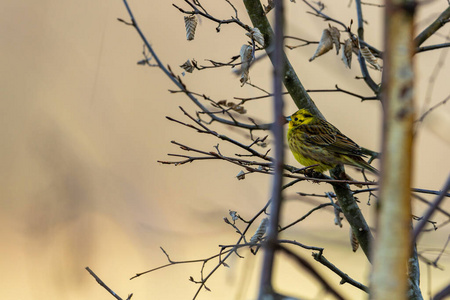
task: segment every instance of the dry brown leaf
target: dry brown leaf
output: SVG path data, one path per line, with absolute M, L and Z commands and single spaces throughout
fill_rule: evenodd
M 381 67 L 378 63 L 377 59 L 368 48 L 368 47 L 365 46 L 360 49 L 362 55 L 367 62 L 375 69 L 381 71 Z
M 359 40 L 357 35 L 353 34 L 350 34 L 350 39 L 351 39 L 353 44 L 353 48 L 357 50 L 360 48 L 359 44 Z
M 219 105 L 226 106 L 233 110 L 234 111 L 238 113 L 243 114 L 247 113 L 246 109 L 243 106 L 235 104 L 234 102 L 227 102 L 227 100 L 221 100 L 216 103 Z M 240 177 L 238 176 L 242 174 L 240 172 L 237 177 L 240 179 L 245 179 L 243 178 L 239 178 Z
M 251 39 L 256 41 L 257 43 L 261 45 L 261 47 L 264 47 L 264 38 L 262 34 L 259 29 L 255 27 L 256 28 L 251 29 L 251 31 L 246 33 L 246 35 L 250 37 Z
M 232 110 L 240 114 L 245 114 L 247 112 L 245 108 L 243 106 L 237 105 L 233 107 L 232 106 Z
M 339 54 L 340 44 L 340 33 L 338 29 L 336 27 L 329 25 L 329 29 L 332 40 L 336 49 L 336 54 Z
M 249 70 L 247 69 L 243 71 L 240 78 L 241 86 L 242 87 L 248 80 L 249 82 L 250 77 L 249 76 Z
M 183 64 L 179 66 L 184 69 L 186 71 L 190 73 L 192 73 L 195 68 L 191 62 L 192 61 L 188 60 Z
M 240 81 L 242 87 L 249 79 L 249 70 L 250 64 L 253 54 L 253 50 L 252 46 L 248 45 L 243 45 L 241 48 L 240 52 L 241 62 L 242 63 L 241 67 L 242 71 Z
M 352 56 L 353 48 L 353 44 L 351 39 L 347 39 L 342 47 L 342 60 L 346 67 L 350 69 L 351 67 Z
M 266 232 L 267 227 L 269 219 L 267 218 L 263 218 L 265 219 L 262 219 L 254 235 L 251 237 L 250 242 L 251 243 L 255 243 L 261 240 L 264 235 Z
M 189 15 L 191 16 L 186 16 L 184 17 L 186 32 L 186 37 L 188 41 L 189 41 L 193 40 L 195 36 L 195 32 L 198 21 L 195 15 Z
M 353 232 L 352 228 L 350 226 L 350 232 L 349 230 L 350 236 L 350 240 L 353 252 L 356 252 L 359 247 L 359 243 L 356 236 Z
M 322 35 L 321 39 L 315 53 L 314 54 L 309 60 L 310 62 L 316 58 L 317 57 L 326 53 L 333 48 L 333 43 L 330 31 L 328 30 L 330 29 L 324 29 Z
M 354 52 L 357 56 L 359 55 L 359 51 L 360 49 L 358 36 L 354 34 L 350 34 L 350 38 L 352 42 L 352 48 L 353 54 Z

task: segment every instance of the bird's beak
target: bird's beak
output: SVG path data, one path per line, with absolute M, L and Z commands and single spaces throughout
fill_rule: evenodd
M 291 116 L 287 116 L 289 117 L 286 117 L 286 119 L 288 122 L 292 121 Z

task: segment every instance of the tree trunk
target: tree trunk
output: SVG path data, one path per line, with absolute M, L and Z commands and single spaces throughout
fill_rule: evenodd
M 410 192 L 412 168 L 412 157 L 414 106 L 414 82 L 413 57 L 415 44 L 413 39 L 414 29 L 413 23 L 416 5 L 415 1 L 409 0 L 387 0 L 385 11 L 385 41 L 384 64 L 382 87 L 382 98 L 384 111 L 383 130 L 383 145 L 381 171 L 380 201 L 378 206 L 377 233 L 373 255 L 374 261 L 371 290 L 371 299 L 408 299 L 407 292 L 411 286 L 408 281 L 408 259 L 411 254 L 411 209 Z

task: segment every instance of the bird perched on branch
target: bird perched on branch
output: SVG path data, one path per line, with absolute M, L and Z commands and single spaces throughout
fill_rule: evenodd
M 380 173 L 362 158 L 366 156 L 362 152 L 360 146 L 343 134 L 334 126 L 325 120 L 313 115 L 306 109 L 301 109 L 287 118 L 289 125 L 287 136 L 289 147 L 297 161 L 304 166 L 309 166 L 319 164 L 313 170 L 321 173 L 340 164 L 350 165 L 356 167 L 366 169 L 375 174 Z

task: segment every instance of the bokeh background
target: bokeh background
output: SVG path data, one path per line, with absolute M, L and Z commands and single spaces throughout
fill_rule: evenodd
M 219 251 L 218 244 L 232 244 L 238 238 L 233 229 L 222 220 L 231 208 L 248 220 L 266 203 L 270 194 L 270 178 L 260 174 L 250 175 L 240 182 L 235 178 L 241 169 L 221 161 L 203 161 L 176 167 L 158 164 L 157 160 L 171 160 L 167 153 L 186 154 L 169 142 L 173 140 L 207 151 L 212 151 L 217 143 L 226 154 L 238 152 L 223 142 L 168 121 L 165 115 L 187 121 L 178 106 L 194 114 L 196 108 L 184 95 L 167 92 L 175 87 L 159 69 L 137 65 L 143 57 L 143 44 L 133 28 L 117 21 L 117 17 L 130 20 L 122 1 L 4 0 L 0 12 L 1 111 L 0 125 L 1 227 L 0 289 L 3 299 L 113 299 L 84 269 L 87 265 L 122 297 L 134 292 L 134 299 L 191 299 L 198 287 L 187 278 L 199 279 L 201 264 L 176 265 L 130 281 L 133 274 L 168 263 L 159 246 L 163 247 L 175 261 L 210 257 Z M 183 16 L 172 5 L 172 1 L 130 1 L 130 5 L 142 29 L 162 61 L 180 74 L 190 90 L 205 94 L 216 100 L 263 95 L 251 86 L 240 87 L 239 79 L 227 68 L 197 72 L 183 76 L 179 66 L 188 59 L 228 61 L 248 39 L 237 25 L 222 25 L 220 33 L 216 33 L 216 24 L 201 18 L 194 41 L 186 42 Z M 435 110 L 417 130 L 414 186 L 438 191 L 450 170 L 450 105 L 444 105 Z M 326 248 L 325 255 L 346 273 L 367 284 L 368 265 L 361 251 L 353 253 L 348 242 L 348 223 L 342 228 L 334 226 L 332 210 L 324 210 L 316 213 L 283 236 L 306 244 Z M 360 144 L 375 151 L 380 149 L 380 104 L 335 93 L 312 93 L 313 97 L 327 119 Z M 347 70 L 333 51 L 309 64 L 308 59 L 316 49 L 314 45 L 286 51 L 307 89 L 330 89 L 335 85 L 365 95 L 371 95 L 361 80 L 354 80 L 360 74 L 354 57 L 353 70 Z M 243 250 L 244 259 L 234 258 L 207 282 L 211 292 L 202 291 L 198 299 L 252 299 L 255 295 L 260 259 Z M 417 99 L 420 112 L 448 96 L 449 61 L 446 50 L 417 54 Z M 324 294 L 313 280 L 289 260 L 280 259 L 277 263 L 276 287 L 282 292 L 307 299 L 324 299 Z M 288 34 L 317 41 L 327 23 L 307 13 L 305 4 L 286 2 L 289 19 L 287 26 Z M 304 214 L 317 204 L 328 200 L 299 197 L 296 192 L 322 192 L 330 190 L 329 186 L 304 182 L 288 190 L 284 218 L 286 224 Z M 380 8 L 365 5 L 366 39 L 382 50 L 382 12 Z M 448 271 L 422 268 L 424 293 L 437 290 L 448 281 L 449 256 L 447 251 L 438 263 Z M 447 225 L 420 239 L 419 251 L 432 260 L 444 245 L 450 232 Z M 447 1 L 430 1 L 420 7 L 417 26 L 419 31 L 437 17 L 448 5 Z M 353 4 L 347 0 L 328 3 L 326 13 L 349 23 L 350 19 L 356 20 Z M 247 116 L 262 122 L 270 122 L 271 100 L 264 100 L 246 103 Z M 251 82 L 270 91 L 271 72 L 268 61 L 263 60 L 252 68 Z M 235 13 L 225 1 L 205 1 L 210 13 L 225 20 Z M 339 286 L 339 278 L 319 265 L 313 263 L 320 272 L 352 299 L 364 298 L 363 294 L 348 286 Z M 247 133 L 214 124 L 210 127 L 246 143 Z M 426 44 L 443 43 L 449 36 L 449 27 L 444 27 Z M 250 24 L 241 1 L 232 1 L 244 23 Z M 373 206 L 366 206 L 366 197 L 361 197 L 361 206 L 369 219 L 373 220 Z M 427 207 L 415 202 L 414 213 L 420 216 Z M 286 115 L 296 110 L 286 97 Z M 437 214 L 434 218 L 440 225 L 446 218 Z M 310 251 L 298 250 L 300 254 L 310 259 Z M 173 2 L 189 10 L 182 0 Z M 288 154 L 288 162 L 295 165 L 293 158 Z M 354 178 L 361 179 L 361 175 L 353 171 Z M 371 71 L 376 80 L 381 74 Z

